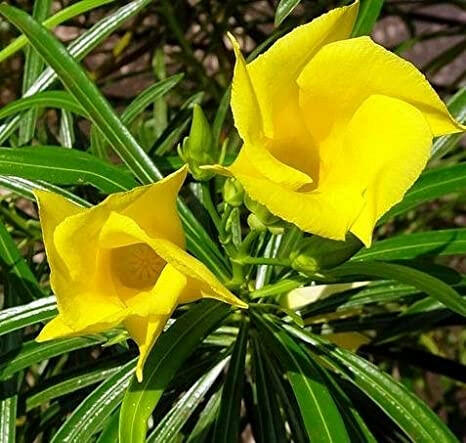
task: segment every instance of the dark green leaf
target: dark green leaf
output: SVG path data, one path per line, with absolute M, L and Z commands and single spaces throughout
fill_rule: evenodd
M 207 403 L 204 409 L 201 413 L 198 421 L 190 434 L 187 438 L 186 443 L 201 443 L 205 442 L 210 431 L 213 428 L 218 411 L 220 407 L 221 397 L 221 389 L 213 394 Z
M 332 274 L 336 276 L 361 275 L 376 277 L 386 279 L 392 279 L 415 287 L 436 299 L 452 310 L 466 317 L 466 300 L 451 287 L 442 281 L 428 274 L 412 268 L 398 264 L 375 262 L 362 262 L 360 263 L 348 263 L 332 271 Z
M 351 261 L 363 261 L 382 260 L 386 261 L 395 260 L 408 260 L 425 256 L 438 256 L 462 254 L 466 253 L 466 229 L 450 229 L 448 230 L 442 230 L 400 235 L 374 243 L 370 248 L 361 250 Z
M 244 381 L 244 373 L 246 352 L 248 340 L 248 323 L 245 317 L 243 317 L 239 332 L 234 347 L 229 367 L 223 388 L 220 410 L 216 421 L 213 438 L 217 442 L 229 442 L 234 443 L 238 441 L 239 437 L 240 414 L 242 393 L 242 389 Z
M 8 276 L 8 278 L 15 282 L 16 289 L 22 291 L 19 295 L 23 301 L 30 301 L 41 297 L 44 295 L 38 284 L 37 280 L 24 259 L 21 255 L 14 241 L 11 237 L 3 223 L 0 221 L 0 264 Z
M 316 363 L 309 358 L 306 354 L 284 329 L 277 326 L 264 316 L 254 315 L 255 322 L 260 329 L 261 335 L 269 346 L 270 350 L 275 353 L 278 360 L 284 367 L 300 407 L 303 420 L 309 437 L 312 441 L 327 442 L 340 441 L 338 442 L 350 441 L 343 421 Z
M 349 381 L 364 392 L 384 410 L 387 415 L 414 441 L 437 442 L 456 442 L 457 440 L 436 414 L 404 386 L 379 369 L 371 363 L 345 349 L 339 348 L 318 336 L 293 327 L 285 325 L 284 327 L 302 340 L 312 346 L 312 352 L 321 358 Z
M 425 171 L 418 180 L 407 193 L 402 201 L 393 207 L 379 222 L 380 224 L 395 216 L 405 213 L 411 209 L 421 204 L 429 201 L 452 193 L 463 192 L 466 187 L 466 163 L 461 163 L 456 165 L 443 167 Z

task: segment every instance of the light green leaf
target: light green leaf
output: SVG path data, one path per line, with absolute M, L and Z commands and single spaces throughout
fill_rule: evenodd
M 43 180 L 53 184 L 70 185 L 90 184 L 106 193 L 126 191 L 134 187 L 136 183 L 132 177 L 123 170 L 105 162 L 85 152 L 58 147 L 44 146 L 33 146 L 35 147 L 11 148 L 0 148 L 0 174 L 35 180 Z
M 274 24 L 276 27 L 280 25 L 285 19 L 296 7 L 300 2 L 302 0 L 280 0 L 280 1 L 275 12 Z
M 52 318 L 57 314 L 56 304 L 56 300 L 54 296 L 37 299 L 25 305 L 16 306 L 0 311 L 0 335 L 1 335 L 41 322 L 43 322 Z
M 383 6 L 385 0 L 361 0 L 357 20 L 353 29 L 352 33 L 352 37 L 357 37 L 370 34 L 379 16 Z

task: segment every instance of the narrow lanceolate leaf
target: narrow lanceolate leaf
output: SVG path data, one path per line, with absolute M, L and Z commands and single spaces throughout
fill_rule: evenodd
M 125 126 L 129 127 L 138 116 L 155 100 L 159 99 L 169 92 L 172 88 L 176 86 L 183 77 L 183 74 L 178 74 L 156 83 L 147 88 L 136 97 L 124 111 L 121 115 L 121 121 Z M 99 130 L 93 136 L 99 139 L 102 136 Z M 105 141 L 99 140 L 93 140 L 97 145 L 101 144 Z M 95 132 L 96 129 L 92 128 Z
M 311 441 L 328 442 L 348 442 L 349 438 L 344 423 L 335 403 L 315 362 L 311 360 L 295 341 L 284 329 L 277 326 L 270 319 L 258 315 L 254 315 L 255 322 L 260 329 L 262 336 L 286 371 L 299 405 L 307 433 Z
M 150 183 L 158 179 L 161 175 L 149 158 L 117 116 L 110 105 L 69 52 L 49 31 L 24 12 L 16 8 L 3 4 L 0 7 L 0 13 L 22 31 L 28 38 L 34 48 L 55 71 L 62 82 L 69 91 L 88 113 L 90 119 L 98 128 L 139 180 L 144 183 Z
M 358 17 L 352 32 L 352 37 L 358 37 L 364 35 L 369 35 L 379 16 L 383 6 L 385 0 L 361 0 L 360 4 Z
M 311 345 L 314 353 L 346 378 L 350 382 L 365 393 L 409 436 L 412 441 L 435 442 L 456 442 L 458 441 L 436 414 L 415 395 L 402 385 L 371 363 L 347 350 L 337 347 L 319 336 L 298 329 L 291 326 L 285 325 L 286 329 L 306 343 Z
M 91 206 L 90 203 L 65 189 L 51 184 L 44 181 L 34 181 L 16 177 L 0 176 L 0 186 L 11 191 L 16 193 L 21 196 L 32 201 L 35 201 L 35 197 L 33 193 L 34 190 L 44 190 L 57 193 L 72 201 L 78 205 L 85 207 Z
M 40 74 L 44 64 L 42 58 L 30 47 L 28 47 L 25 52 L 25 61 L 23 71 L 23 78 L 22 91 L 23 95 L 35 81 Z M 36 127 L 37 114 L 37 109 L 32 109 L 23 116 L 20 124 L 18 141 L 19 145 L 23 145 L 29 142 L 33 137 Z M 45 20 L 49 14 L 52 1 L 50 0 L 38 0 L 34 1 L 33 14 L 34 19 L 41 22 Z
M 221 389 L 220 389 L 214 393 L 209 400 L 200 415 L 198 421 L 194 427 L 190 434 L 187 438 L 186 443 L 202 443 L 207 441 L 207 437 L 211 429 L 213 428 L 218 411 L 220 407 L 221 397 Z
M 51 29 L 67 20 L 85 13 L 86 12 L 102 5 L 116 1 L 114 0 L 83 0 L 73 4 L 68 7 L 61 10 L 43 22 L 43 25 L 49 29 Z M 23 35 L 21 35 L 3 49 L 0 52 L 0 63 L 14 54 L 28 44 L 27 38 Z
M 240 412 L 241 407 L 242 389 L 244 381 L 244 372 L 248 333 L 248 323 L 244 316 L 241 325 L 234 347 L 231 359 L 223 389 L 219 414 L 215 426 L 213 440 L 217 442 L 237 442 L 239 438 Z
M 339 277 L 344 276 L 355 275 L 372 276 L 384 279 L 392 279 L 412 286 L 436 299 L 452 310 L 466 317 L 466 300 L 460 294 L 447 284 L 440 280 L 428 274 L 409 267 L 397 264 L 377 262 L 362 262 L 360 263 L 348 263 L 332 271 L 332 274 Z
M 275 16 L 274 21 L 275 26 L 279 26 L 285 19 L 293 10 L 299 4 L 301 0 L 280 0 L 280 1 L 275 12 Z
M 195 383 L 192 386 L 179 400 L 171 410 L 166 415 L 146 441 L 149 443 L 170 443 L 178 441 L 181 430 L 184 425 L 199 405 L 203 400 L 206 394 L 218 377 L 229 359 L 228 357 L 216 365 L 211 369 Z
M 442 157 L 454 148 L 462 137 L 463 133 L 454 134 L 440 137 L 436 139 L 433 145 L 431 159 L 434 160 Z M 451 114 L 461 123 L 465 123 L 466 119 L 466 88 L 462 87 L 448 102 L 448 108 Z
M 24 259 L 21 255 L 14 241 L 11 237 L 4 224 L 0 222 L 0 253 L 1 267 L 8 273 L 8 278 L 14 281 L 16 290 L 22 291 L 17 295 L 24 301 L 30 301 L 42 297 L 43 293 L 34 275 Z
M 110 416 L 120 403 L 126 389 L 129 384 L 135 368 L 136 358 L 124 365 L 118 372 L 117 372 L 100 385 L 87 397 L 83 401 L 74 411 L 53 437 L 50 443 L 60 443 L 65 441 L 76 442 L 85 442 L 89 441 L 93 434 L 99 430 L 102 425 L 104 420 Z
M 16 420 L 17 402 L 18 398 L 15 394 L 13 396 L 0 400 L 0 443 L 16 443 Z
M 352 258 L 352 261 L 363 261 L 382 260 L 386 261 L 395 260 L 408 260 L 425 256 L 441 256 L 461 254 L 466 253 L 466 229 L 450 229 L 448 230 L 443 230 L 401 235 L 374 243 L 372 247 L 360 251 L 357 255 Z
M 66 91 L 46 91 L 44 92 L 40 92 L 31 96 L 18 99 L 1 108 L 0 109 L 0 119 L 2 119 L 30 109 L 36 107 L 64 109 L 66 110 L 82 116 L 86 116 L 86 113 L 79 103 Z
M 196 347 L 230 311 L 230 307 L 225 304 L 212 301 L 203 301 L 192 308 L 175 322 L 158 340 L 147 361 L 144 368 L 144 379 L 140 384 L 134 378 L 122 402 L 120 417 L 120 429 L 119 433 L 120 443 L 140 443 L 145 441 L 147 426 L 147 421 L 158 402 L 162 394 L 181 366 L 192 353 Z
M 392 217 L 405 213 L 411 209 L 421 204 L 446 195 L 454 193 L 463 192 L 466 187 L 466 163 L 460 163 L 460 164 L 433 169 L 425 171 L 419 179 L 407 193 L 402 201 L 396 205 L 378 222 L 382 223 Z
M 4 149 L 0 148 L 0 174 L 35 180 L 41 180 L 60 185 L 69 185 L 90 184 L 106 193 L 110 193 L 129 190 L 135 186 L 136 182 L 126 171 L 105 162 L 85 152 L 53 146 L 33 146 L 35 147 Z
M 39 299 L 24 305 L 16 306 L 0 311 L 0 335 L 1 335 L 35 324 L 39 322 L 43 322 L 52 318 L 57 314 L 56 304 L 56 300 L 54 296 Z
M 109 361 L 104 364 L 98 364 L 96 368 L 87 365 L 85 368 L 66 375 L 65 374 L 50 378 L 40 384 L 34 391 L 29 393 L 26 402 L 26 410 L 28 411 L 50 401 L 55 398 L 62 396 L 94 384 L 102 380 L 107 378 L 120 371 L 121 367 L 121 359 Z
M 88 337 L 72 338 L 41 343 L 37 343 L 34 341 L 25 342 L 20 349 L 14 349 L 8 353 L 2 356 L 2 360 L 0 364 L 0 380 L 5 380 L 21 370 L 31 365 L 50 358 L 59 355 L 75 350 L 97 345 L 105 341 L 105 337 Z
M 271 361 L 266 362 L 258 340 L 256 337 L 253 341 L 253 371 L 256 390 L 256 401 L 258 421 L 258 435 L 254 435 L 258 442 L 278 443 L 282 441 L 286 441 L 286 433 L 284 427 L 284 421 L 281 415 L 276 396 L 276 386 L 271 381 L 270 375 L 272 370 L 269 365 L 272 365 Z M 297 439 L 293 434 L 293 440 Z

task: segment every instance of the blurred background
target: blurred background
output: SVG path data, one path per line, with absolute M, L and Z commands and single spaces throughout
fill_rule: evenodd
M 90 75 L 117 109 L 122 109 L 140 92 L 155 81 L 176 73 L 185 73 L 184 79 L 154 110 L 154 119 L 143 118 L 133 123 L 132 130 L 152 155 L 175 152 L 176 146 L 188 130 L 191 116 L 189 109 L 193 103 L 200 102 L 211 120 L 231 79 L 234 57 L 225 37 L 227 31 L 235 33 L 245 54 L 266 48 L 267 44 L 294 27 L 349 1 L 303 0 L 278 27 L 273 24 L 278 1 L 218 0 L 157 0 L 85 58 L 84 63 Z M 439 1 L 429 0 L 387 0 L 384 4 L 379 20 L 371 34 L 377 42 L 412 62 L 424 73 L 445 101 L 466 84 L 466 0 Z M 466 388 L 458 382 L 403 363 L 403 355 L 399 355 L 397 362 L 380 360 L 376 362 L 424 399 L 448 424 L 452 430 L 466 442 Z M 377 235 L 381 237 L 397 232 L 410 232 L 422 230 L 461 227 L 466 226 L 466 199 L 464 193 L 425 205 L 386 226 Z M 450 358 L 466 364 L 466 331 L 460 327 L 439 330 L 422 336 L 423 344 L 434 354 Z M 22 52 L 0 64 L 0 107 L 21 96 L 24 57 Z M 116 1 L 56 28 L 55 33 L 63 42 L 68 43 L 124 2 Z M 37 144 L 42 131 L 46 140 L 59 136 L 59 114 L 52 110 L 40 114 Z M 75 146 L 77 150 L 89 136 L 88 123 L 75 120 Z M 445 164 L 463 161 L 465 157 L 464 144 L 460 144 L 440 161 Z M 0 20 L 0 49 L 16 35 L 16 30 Z M 240 142 L 234 131 L 230 115 L 222 138 L 228 136 L 232 145 L 239 147 Z M 462 272 L 466 271 L 465 257 L 449 257 L 447 264 Z M 11 4 L 31 12 L 33 0 L 8 0 Z M 73 1 L 53 1 L 53 11 L 61 10 Z M 154 139 L 154 120 L 158 124 Z

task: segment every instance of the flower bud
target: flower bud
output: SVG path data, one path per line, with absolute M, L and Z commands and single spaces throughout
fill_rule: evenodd
M 272 225 L 280 221 L 280 218 L 270 213 L 266 207 L 256 201 L 251 199 L 246 193 L 244 197 L 244 202 L 246 206 L 255 216 L 263 225 L 268 226 Z
M 345 262 L 360 250 L 363 245 L 354 235 L 348 234 L 345 241 L 339 241 L 323 238 L 315 235 L 304 239 L 299 249 L 293 252 L 291 256 L 292 267 L 297 270 L 306 273 L 314 273 L 323 270 L 335 267 Z
M 234 178 L 228 178 L 225 182 L 223 188 L 223 197 L 225 202 L 231 206 L 236 207 L 240 206 L 243 202 L 244 196 L 244 190 L 241 184 Z
M 197 103 L 193 108 L 193 117 L 189 137 L 185 138 L 182 144 L 178 149 L 180 157 L 188 164 L 191 173 L 196 179 L 201 181 L 210 179 L 214 174 L 213 172 L 201 169 L 201 166 L 213 164 L 217 162 L 217 150 L 213 138 L 211 129 L 202 109 Z

